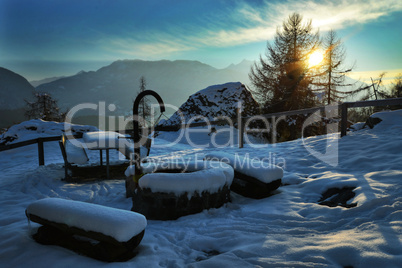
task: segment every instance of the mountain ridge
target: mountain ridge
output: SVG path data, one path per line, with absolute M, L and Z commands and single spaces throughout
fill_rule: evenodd
M 138 60 L 119 60 L 100 68 L 96 71 L 82 72 L 72 76 L 66 77 L 44 84 L 39 85 L 36 89 L 39 91 L 45 91 L 51 93 L 55 98 L 59 100 L 59 105 L 64 109 L 70 109 L 71 107 L 80 103 L 87 102 L 97 103 L 99 101 L 105 101 L 109 104 L 114 103 L 120 112 L 131 112 L 133 102 L 139 90 L 139 80 L 141 76 L 145 77 L 147 84 L 147 89 L 152 89 L 159 93 L 166 103 L 178 107 L 192 94 L 202 88 L 212 85 L 235 81 L 240 81 L 246 85 L 248 82 L 248 73 L 242 73 L 238 71 L 229 69 L 217 69 L 207 64 L 197 61 L 181 60 L 169 61 L 171 60 L 148 61 Z

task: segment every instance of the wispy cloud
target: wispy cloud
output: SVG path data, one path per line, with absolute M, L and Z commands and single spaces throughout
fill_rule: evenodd
M 212 20 L 216 19 L 216 24 L 210 23 L 206 26 L 201 25 L 181 26 L 174 26 L 162 32 L 156 31 L 145 39 L 134 37 L 112 39 L 107 41 L 107 46 L 115 52 L 132 56 L 144 54 L 151 56 L 165 55 L 179 52 L 211 47 L 227 47 L 269 40 L 274 37 L 276 30 L 288 16 L 294 12 L 300 13 L 307 19 L 312 19 L 313 25 L 323 31 L 331 29 L 341 29 L 349 26 L 367 23 L 378 19 L 396 11 L 402 11 L 402 1 L 398 0 L 384 1 L 373 0 L 313 1 L 305 1 L 290 0 L 276 3 L 267 2 L 262 6 L 256 7 L 246 2 L 239 2 L 230 14 L 224 14 L 227 21 L 223 22 L 221 18 L 207 18 Z
M 402 69 L 393 69 L 391 70 L 380 70 L 370 71 L 352 72 L 348 74 L 348 76 L 356 80 L 369 84 L 371 84 L 371 79 L 375 80 L 379 77 L 381 73 L 385 72 L 385 75 L 383 79 L 383 85 L 389 85 L 398 77 L 402 74 Z

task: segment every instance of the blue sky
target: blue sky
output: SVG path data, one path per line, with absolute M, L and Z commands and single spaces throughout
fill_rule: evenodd
M 347 62 L 355 65 L 356 77 L 375 76 L 387 69 L 389 78 L 402 71 L 402 1 L 396 0 L 380 1 L 376 0 L 308 1 L 297 0 L 279 1 L 269 1 L 257 0 L 253 1 L 227 0 L 180 1 L 86 0 L 0 0 L 0 66 L 8 68 L 31 80 L 60 75 L 70 75 L 82 70 L 95 70 L 118 59 L 169 60 L 181 59 L 196 60 L 209 64 L 217 68 L 223 68 L 232 63 L 238 63 L 244 59 L 256 60 L 260 54 L 264 54 L 267 41 L 272 41 L 277 27 L 293 12 L 301 13 L 305 19 L 313 19 L 313 23 L 323 35 L 329 29 L 334 29 L 343 40 L 347 53 Z

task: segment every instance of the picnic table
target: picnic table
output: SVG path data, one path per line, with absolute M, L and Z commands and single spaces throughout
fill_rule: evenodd
M 109 178 L 109 151 L 112 149 L 120 150 L 118 149 L 125 146 L 126 139 L 126 135 L 111 131 L 98 131 L 94 132 L 87 132 L 83 134 L 83 140 L 88 150 L 100 150 L 100 165 L 103 166 L 103 160 L 102 153 L 104 149 L 106 153 L 106 174 L 108 180 Z

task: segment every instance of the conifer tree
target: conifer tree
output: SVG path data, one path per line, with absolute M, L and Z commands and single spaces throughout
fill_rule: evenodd
M 255 63 L 250 72 L 249 77 L 254 87 L 253 94 L 263 105 L 263 112 L 275 112 L 313 107 L 316 103 L 316 98 L 310 87 L 313 78 L 307 63 L 309 55 L 320 45 L 319 36 L 318 32 L 313 32 L 311 20 L 304 22 L 301 15 L 295 13 L 289 16 L 287 20 L 283 22 L 282 28 L 278 28 L 273 45 L 267 43 L 266 60 L 260 56 L 259 64 Z
M 60 110 L 57 104 L 57 100 L 52 98 L 51 94 L 43 92 L 36 92 L 32 94 L 34 95 L 34 99 L 32 102 L 25 100 L 27 105 L 27 109 L 24 115 L 30 119 L 34 118 L 41 119 L 47 121 L 61 121 L 64 119 L 65 113 L 60 113 Z
M 151 110 L 150 103 L 149 105 L 149 100 L 145 97 L 140 101 L 139 108 L 139 116 L 141 116 L 145 121 L 150 122 Z M 146 80 L 144 76 L 141 76 L 140 79 L 140 85 L 139 89 L 140 89 L 137 95 L 146 90 Z

